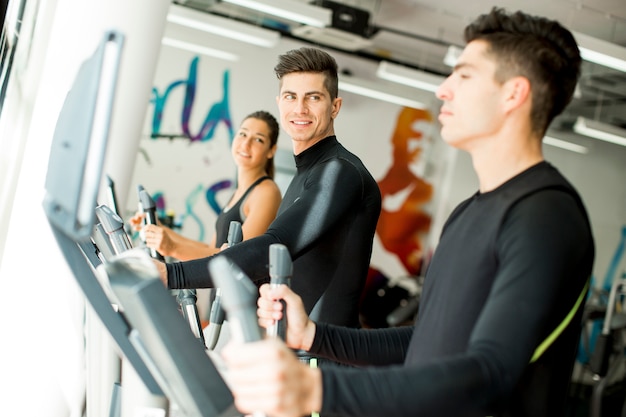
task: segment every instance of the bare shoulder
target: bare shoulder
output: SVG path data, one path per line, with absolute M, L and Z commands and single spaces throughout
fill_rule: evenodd
M 276 182 L 270 179 L 261 182 L 253 189 L 248 198 L 248 200 L 252 202 L 256 200 L 266 201 L 277 201 L 279 204 L 282 198 L 281 192 Z
M 250 193 L 244 202 L 243 210 L 246 216 L 250 216 L 252 211 L 257 216 L 268 216 L 273 219 L 283 198 L 280 190 L 276 183 L 272 180 L 265 180 L 258 184 Z M 249 222 L 245 221 L 244 226 Z
M 255 189 L 257 189 L 263 193 L 278 193 L 280 196 L 280 190 L 277 184 L 273 179 L 271 179 L 260 182 Z

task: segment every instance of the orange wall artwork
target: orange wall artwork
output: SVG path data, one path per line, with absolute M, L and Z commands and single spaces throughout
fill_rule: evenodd
M 384 248 L 397 256 L 409 275 L 419 276 L 424 256 L 423 239 L 430 229 L 431 217 L 424 206 L 432 200 L 434 186 L 415 173 L 415 167 L 424 166 L 425 162 L 419 160 L 424 157 L 426 132 L 418 128 L 432 124 L 433 118 L 428 110 L 405 108 L 400 111 L 392 138 L 393 152 L 391 166 L 378 183 L 382 195 L 383 205 L 376 232 Z M 396 199 L 395 203 L 390 205 L 385 202 L 389 199 Z

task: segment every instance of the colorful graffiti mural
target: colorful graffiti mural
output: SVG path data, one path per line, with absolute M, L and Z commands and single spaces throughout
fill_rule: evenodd
M 197 55 L 189 61 L 187 78 L 172 81 L 161 89 L 154 85 L 152 92 L 151 103 L 153 107 L 150 129 L 150 138 L 154 140 L 173 139 L 185 139 L 192 143 L 206 142 L 214 139 L 217 127 L 222 124 L 226 127 L 228 134 L 229 147 L 234 137 L 234 131 L 230 108 L 230 70 L 223 70 L 221 81 L 221 96 L 220 100 L 210 105 L 198 129 L 193 129 L 190 124 L 192 113 L 197 110 L 197 94 L 200 90 L 199 86 L 198 73 L 200 59 Z M 197 213 L 196 206 L 200 197 L 204 196 L 206 204 L 216 214 L 222 210 L 215 195 L 220 191 L 230 189 L 234 183 L 234 179 L 227 178 L 212 182 L 207 185 L 199 184 L 186 196 L 184 213 L 176 215 L 176 227 L 183 227 L 185 222 L 193 222 L 197 231 L 196 239 L 202 241 L 207 236 L 205 223 Z M 171 101 L 172 93 L 184 87 L 184 98 L 179 112 L 180 116 L 180 130 L 169 132 L 162 131 L 162 124 L 165 110 L 171 114 L 176 112 Z M 158 198 L 160 217 L 166 218 L 166 213 L 169 212 L 166 202 L 166 191 L 156 191 L 154 196 Z M 140 151 L 146 153 L 145 158 L 149 160 L 146 148 Z M 204 157 L 205 164 L 208 159 Z
M 215 130 L 219 123 L 224 123 L 229 130 L 229 139 L 231 143 L 234 136 L 233 124 L 231 118 L 229 104 L 229 70 L 224 71 L 222 81 L 222 99 L 211 106 L 204 120 L 196 134 L 192 133 L 189 125 L 198 86 L 197 77 L 199 57 L 195 56 L 190 62 L 187 79 L 173 81 L 161 92 L 153 86 L 151 102 L 154 106 L 152 121 L 151 137 L 155 139 L 164 137 L 168 138 L 184 136 L 191 141 L 208 141 L 214 137 Z M 164 109 L 172 91 L 181 87 L 185 87 L 185 95 L 181 113 L 181 133 L 168 134 L 161 132 L 161 127 Z

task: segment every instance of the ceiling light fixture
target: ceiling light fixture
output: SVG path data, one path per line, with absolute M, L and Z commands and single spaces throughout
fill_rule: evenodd
M 432 92 L 436 92 L 439 86 L 445 79 L 444 77 L 399 65 L 385 61 L 380 61 L 377 71 L 377 76 L 382 79 L 406 85 L 423 90 Z
M 350 76 L 341 76 L 339 80 L 339 90 L 352 93 L 371 98 L 403 106 L 419 109 L 427 109 L 428 96 L 423 101 L 410 95 L 406 94 L 406 89 L 395 89 L 393 84 L 384 86 L 379 83 L 369 81 Z
M 168 46 L 188 51 L 195 53 L 204 55 L 229 61 L 238 61 L 240 57 L 238 55 L 228 52 L 211 48 L 193 43 L 187 42 L 172 38 L 166 37 L 162 37 L 162 44 Z
M 322 27 L 330 26 L 332 19 L 332 10 L 291 0 L 221 0 L 225 3 L 229 3 L 254 10 L 271 15 L 298 22 L 309 26 Z
M 589 36 L 584 34 L 575 32 L 574 35 L 580 51 L 581 56 L 584 60 L 608 67 L 624 72 L 626 72 L 626 48 L 620 46 L 616 44 Z
M 448 66 L 451 67 L 455 67 L 459 57 L 464 49 L 454 45 L 450 45 L 447 50 L 445 57 L 444 55 L 443 63 Z
M 556 147 L 570 151 L 582 154 L 586 154 L 590 151 L 587 147 L 580 145 L 567 141 L 559 139 L 549 136 L 545 136 L 543 139 L 543 143 Z
M 280 33 L 248 24 L 198 11 L 188 7 L 172 4 L 167 15 L 167 21 L 176 24 L 184 26 L 216 35 L 229 38 L 254 45 L 269 48 L 274 47 L 278 42 L 280 38 Z
M 574 132 L 586 136 L 622 146 L 626 146 L 626 129 L 624 129 L 605 123 L 588 119 L 583 117 L 578 117 L 573 127 Z

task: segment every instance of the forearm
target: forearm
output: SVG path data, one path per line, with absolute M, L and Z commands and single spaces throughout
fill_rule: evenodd
M 171 289 L 194 288 L 210 288 L 215 287 L 208 271 L 208 261 L 212 258 L 208 257 L 182 262 L 166 263 L 167 277 L 167 287 Z
M 337 362 L 355 365 L 371 365 L 380 366 L 403 363 L 404 361 L 413 330 L 412 326 L 384 329 L 355 329 L 318 323 L 314 331 L 314 338 L 308 350 L 311 354 L 319 355 Z
M 464 356 L 425 365 L 402 365 L 383 367 L 354 368 L 329 366 L 321 369 L 323 394 L 321 414 L 367 417 L 405 417 L 418 415 L 423 417 L 448 415 L 479 416 L 491 415 L 493 399 L 499 397 L 501 391 L 497 383 L 497 377 L 486 371 L 484 358 Z
M 182 261 L 197 259 L 208 257 L 218 252 L 220 249 L 212 247 L 206 243 L 190 239 L 178 234 L 170 253 L 166 255 Z
M 172 289 L 185 288 L 209 288 L 214 287 L 213 281 L 208 268 L 208 263 L 213 256 L 224 256 L 233 262 L 254 282 L 258 285 L 268 280 L 269 245 L 278 241 L 272 236 L 266 234 L 256 238 L 244 241 L 234 246 L 221 251 L 212 256 L 190 261 L 172 263 L 167 265 L 168 287 Z

